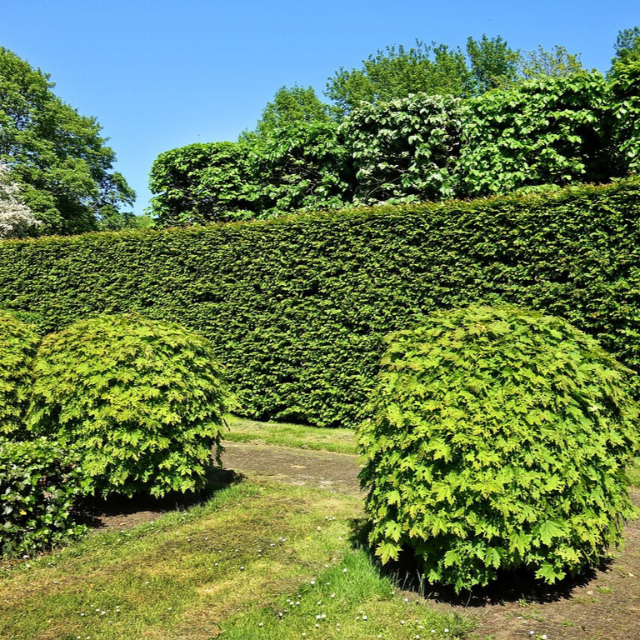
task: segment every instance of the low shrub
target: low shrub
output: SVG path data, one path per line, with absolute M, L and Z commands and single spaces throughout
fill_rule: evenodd
M 35 434 L 49 436 L 80 453 L 84 472 L 93 479 L 95 490 L 105 495 L 114 492 L 129 495 L 143 491 L 159 497 L 172 490 L 183 492 L 199 489 L 204 483 L 206 472 L 212 461 L 212 447 L 219 459 L 224 414 L 230 405 L 230 395 L 222 381 L 222 369 L 214 357 L 209 341 L 177 324 L 159 323 L 135 314 L 100 317 L 77 322 L 63 331 L 46 336 L 39 348 L 28 426 Z
M 638 407 L 628 393 L 635 375 L 612 358 L 592 339 L 561 319 L 511 307 L 471 307 L 431 314 L 417 329 L 400 331 L 390 336 L 378 381 L 358 436 L 359 446 L 367 461 L 360 478 L 369 491 L 366 503 L 372 526 L 370 541 L 383 562 L 397 558 L 403 548 L 413 548 L 429 582 L 453 585 L 457 591 L 493 580 L 498 569 L 530 568 L 548 584 L 596 563 L 622 539 L 622 524 L 635 513 L 628 496 L 625 470 L 638 443 Z
M 40 338 L 34 329 L 10 313 L 0 310 L 0 440 L 20 438 L 24 436 L 24 421 L 29 402 L 32 379 L 32 361 L 36 353 Z
M 49 442 L 43 437 L 33 441 L 21 442 L 0 441 L 0 552 L 3 556 L 24 553 L 31 554 L 85 534 L 86 526 L 77 524 L 73 518 L 73 503 L 89 488 L 89 483 L 83 475 L 77 458 L 56 444 Z

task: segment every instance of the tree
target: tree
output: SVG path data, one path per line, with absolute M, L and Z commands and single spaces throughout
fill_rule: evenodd
M 470 79 L 464 55 L 461 51 L 451 49 L 444 45 L 426 45 L 420 41 L 416 41 L 416 46 L 406 50 L 403 46 L 389 46 L 364 60 L 362 68 L 349 71 L 341 67 L 328 81 L 325 94 L 335 102 L 340 113 L 345 114 L 350 112 L 362 102 L 372 103 L 407 97 L 411 94 L 419 93 L 434 94 L 462 95 L 468 90 Z
M 456 97 L 469 97 L 503 85 L 516 77 L 519 52 L 511 49 L 501 37 L 489 38 L 484 34 L 480 40 L 468 39 L 465 53 L 459 48 L 450 48 L 446 45 L 433 43 L 429 46 L 418 40 L 416 46 L 407 50 L 402 46 L 389 46 L 364 60 L 362 68 L 349 71 L 341 67 L 328 81 L 325 94 L 336 103 L 338 111 L 346 115 L 362 102 L 373 103 L 407 97 L 412 94 L 423 93 L 430 95 L 448 95 Z
M 374 104 L 362 103 L 345 119 L 340 128 L 353 159 L 353 169 L 355 173 L 354 203 L 369 205 L 385 202 L 406 203 L 415 201 L 438 200 L 456 195 L 455 170 L 460 151 L 462 101 L 456 97 L 417 95 Z
M 615 54 L 611 61 L 612 65 L 608 76 L 615 74 L 615 68 L 619 63 L 626 64 L 634 62 L 640 62 L 640 27 L 636 26 L 635 27 L 622 30 L 619 31 L 616 42 L 614 46 Z
M 472 95 L 480 95 L 490 90 L 501 87 L 515 79 L 520 55 L 520 51 L 511 49 L 505 41 L 499 36 L 491 39 L 484 35 L 478 42 L 470 36 L 467 41 L 466 48 L 471 78 Z
M 330 106 L 320 101 L 312 87 L 301 87 L 296 84 L 290 88 L 283 86 L 276 93 L 272 101 L 265 107 L 254 131 L 241 133 L 241 139 L 249 140 L 254 137 L 264 138 L 278 129 L 296 123 L 331 122 Z
M 519 61 L 518 78 L 521 82 L 542 77 L 566 77 L 570 75 L 584 70 L 579 54 L 572 54 L 567 51 L 565 47 L 556 45 L 550 51 L 546 50 L 541 46 L 536 50 L 521 52 Z
M 0 161 L 8 164 L 13 179 L 19 184 L 24 202 L 42 223 L 38 230 L 42 233 L 59 233 L 66 234 L 98 229 L 103 218 L 115 219 L 119 216 L 123 205 L 132 205 L 136 195 L 121 174 L 112 170 L 116 155 L 100 134 L 101 128 L 95 118 L 83 116 L 55 95 L 52 90 L 54 86 L 49 76 L 5 48 L 0 47 Z
M 28 236 L 34 232 L 35 228 L 41 224 L 34 216 L 31 210 L 24 203 L 19 194 L 19 188 L 17 184 L 11 181 L 8 175 L 8 167 L 4 164 L 0 163 L 0 238 L 12 238 Z

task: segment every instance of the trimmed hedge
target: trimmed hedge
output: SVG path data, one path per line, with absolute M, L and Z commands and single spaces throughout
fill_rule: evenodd
M 227 366 L 229 386 L 239 394 L 244 413 L 253 417 L 303 421 L 320 426 L 355 426 L 374 383 L 386 333 L 419 324 L 426 314 L 440 308 L 462 307 L 472 303 L 508 303 L 562 317 L 578 328 L 598 338 L 603 347 L 628 366 L 640 371 L 640 179 L 634 178 L 608 185 L 568 188 L 556 192 L 434 204 L 390 206 L 342 212 L 305 214 L 272 220 L 179 229 L 126 231 L 81 236 L 5 242 L 0 246 L 0 307 L 40 314 L 43 326 L 51 332 L 87 315 L 135 310 L 154 319 L 176 321 L 209 337 L 217 357 Z
M 390 335 L 377 384 L 358 432 L 358 444 L 367 461 L 360 478 L 369 491 L 366 506 L 372 526 L 369 539 L 384 562 L 397 558 L 404 547 L 415 551 L 428 582 L 450 584 L 458 591 L 495 580 L 498 569 L 529 568 L 548 584 L 596 564 L 622 540 L 623 523 L 637 513 L 628 497 L 626 469 L 639 445 L 639 407 L 630 394 L 636 375 L 609 356 L 596 341 L 562 319 L 512 307 L 472 307 L 434 312 L 418 327 Z
M 70 454 L 57 444 L 49 442 L 43 437 L 30 442 L 14 442 L 0 441 L 0 494 L 2 498 L 0 510 L 0 555 L 30 554 L 83 535 L 86 531 L 86 526 L 77 524 L 73 518 L 73 509 L 75 501 L 89 490 L 89 483 L 82 473 L 77 456 Z

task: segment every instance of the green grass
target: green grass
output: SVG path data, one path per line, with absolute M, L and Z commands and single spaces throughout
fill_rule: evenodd
M 300 425 L 271 423 L 263 423 L 240 418 L 232 417 L 229 421 L 230 430 L 224 432 L 224 440 L 238 442 L 259 442 L 264 444 L 351 454 L 357 454 L 355 438 L 355 432 L 350 429 L 335 429 L 312 427 Z
M 68 640 L 90 636 L 92 640 L 173 640 L 200 640 L 217 637 L 249 639 L 314 637 L 320 640 L 336 636 L 352 638 L 415 638 L 423 625 L 431 638 L 466 638 L 474 624 L 467 618 L 435 611 L 428 601 L 407 602 L 364 552 L 354 547 L 350 533 L 354 521 L 362 516 L 361 500 L 354 497 L 306 488 L 263 483 L 241 483 L 222 490 L 205 504 L 185 512 L 176 511 L 127 532 L 93 532 L 88 538 L 51 555 L 0 565 L 0 637 L 15 640 Z
M 630 486 L 640 489 L 640 457 L 635 459 L 633 466 L 632 464 L 627 471 L 630 482 Z

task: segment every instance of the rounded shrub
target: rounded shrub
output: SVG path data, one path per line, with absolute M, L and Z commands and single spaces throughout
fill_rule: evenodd
M 4 311 L 0 311 L 0 439 L 22 439 L 25 434 L 24 422 L 29 403 L 32 381 L 32 363 L 37 350 L 40 338 L 34 328 L 18 319 L 11 313 Z
M 638 441 L 638 407 L 628 392 L 635 376 L 599 347 L 597 342 L 561 319 L 510 307 L 472 307 L 432 314 L 420 327 L 390 335 L 377 384 L 358 434 L 359 446 L 367 461 L 360 478 L 369 489 L 366 505 L 371 525 L 370 542 L 383 562 L 397 558 L 402 549 L 413 549 L 428 582 L 450 584 L 458 591 L 494 580 L 498 569 L 529 568 L 548 584 L 598 562 L 609 548 L 621 542 L 623 522 L 635 514 L 627 492 L 625 465 L 631 460 Z
M 156 322 L 135 314 L 100 317 L 77 322 L 64 330 L 47 336 L 43 339 L 34 368 L 35 377 L 28 426 L 35 434 L 50 436 L 82 454 L 84 472 L 93 479 L 95 490 L 105 495 L 114 492 L 128 495 L 143 491 L 159 497 L 172 490 L 183 492 L 197 489 L 203 486 L 214 448 L 218 460 L 225 414 L 230 406 L 231 396 L 222 380 L 222 367 L 217 362 L 209 342 L 179 325 Z

